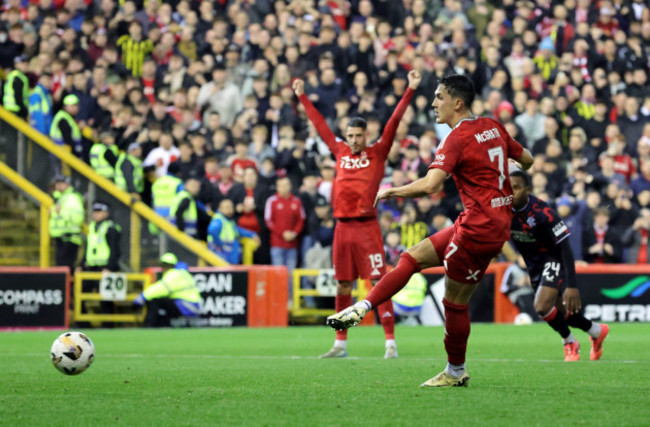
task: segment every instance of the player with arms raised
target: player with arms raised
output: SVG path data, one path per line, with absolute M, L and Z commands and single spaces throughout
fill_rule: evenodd
M 580 345 L 569 330 L 569 326 L 581 329 L 591 336 L 590 360 L 599 360 L 602 354 L 602 345 L 609 332 L 609 327 L 605 324 L 600 325 L 586 318 L 580 313 L 581 301 L 577 287 L 573 253 L 568 239 L 570 232 L 557 213 L 543 201 L 530 194 L 528 175 L 519 169 L 510 172 L 513 195 L 513 205 L 514 215 L 511 228 L 512 238 L 517 249 L 525 261 L 531 280 L 532 285 L 536 292 L 534 304 L 537 312 L 562 338 L 565 350 L 565 361 L 578 361 L 580 357 Z
M 445 347 L 448 357 L 447 369 L 421 385 L 433 387 L 465 386 L 470 378 L 465 370 L 466 347 L 470 331 L 468 304 L 469 298 L 484 274 L 492 258 L 499 254 L 504 243 L 510 239 L 510 226 L 512 218 L 512 192 L 507 171 L 509 158 L 517 161 L 527 170 L 533 162 L 531 154 L 509 136 L 504 127 L 493 119 L 473 116 L 469 109 L 475 95 L 474 85 L 466 76 L 450 75 L 441 79 L 434 95 L 433 107 L 437 123 L 449 125 L 453 130 L 440 143 L 426 176 L 405 186 L 381 190 L 377 195 L 376 200 L 398 197 L 414 198 L 440 192 L 448 175 L 453 176 L 465 209 L 452 226 L 444 229 L 425 239 L 402 254 L 396 268 L 383 277 L 364 300 L 328 318 L 327 323 L 335 329 L 344 329 L 357 325 L 371 308 L 388 300 L 405 286 L 412 274 L 426 268 L 444 265 L 446 273 L 445 293 L 443 303 L 445 310 Z
M 349 120 L 346 130 L 345 141 L 337 138 L 327 125 L 323 117 L 313 105 L 304 92 L 304 83 L 299 78 L 293 82 L 293 90 L 305 108 L 308 116 L 323 140 L 336 158 L 336 176 L 332 191 L 332 202 L 334 209 L 334 217 L 338 220 L 335 230 L 333 246 L 333 262 L 337 284 L 337 292 L 335 300 L 335 307 L 337 312 L 353 303 L 351 293 L 354 281 L 358 278 L 370 280 L 373 285 L 382 277 L 385 271 L 383 240 L 377 217 L 374 199 L 385 171 L 385 162 L 393 142 L 398 125 L 421 80 L 420 74 L 413 70 L 408 73 L 408 88 L 387 123 L 379 140 L 372 144 L 367 141 L 366 121 L 361 118 L 353 118 Z M 394 316 L 392 302 L 387 299 L 384 304 L 376 305 L 386 337 L 386 349 L 385 358 L 397 358 L 397 352 L 394 336 Z M 320 357 L 326 358 L 347 356 L 347 331 L 343 330 L 336 333 L 335 343 L 331 350 Z

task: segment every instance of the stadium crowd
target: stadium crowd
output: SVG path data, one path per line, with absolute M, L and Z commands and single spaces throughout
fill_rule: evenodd
M 329 198 L 336 165 L 291 89 L 293 78 L 305 79 L 305 93 L 340 136 L 350 117 L 359 116 L 367 121 L 370 142 L 376 140 L 407 86 L 407 72 L 415 68 L 424 78 L 400 124 L 386 164 L 384 186 L 399 186 L 425 175 L 439 143 L 451 129 L 436 123 L 430 106 L 439 78 L 451 73 L 471 75 L 478 95 L 471 109 L 474 114 L 499 119 L 514 138 L 534 153 L 535 162 L 531 170 L 532 194 L 555 205 L 572 232 L 571 243 L 577 261 L 647 263 L 649 258 L 650 212 L 650 7 L 647 0 L 567 0 L 563 1 L 339 0 L 194 0 L 5 0 L 0 18 L 0 66 L 4 71 L 3 107 L 28 120 L 33 127 L 63 145 L 127 191 L 144 200 L 186 232 L 210 242 L 212 248 L 225 257 L 238 252 L 233 235 L 259 236 L 262 247 L 256 251 L 254 262 L 328 267 L 334 226 Z M 453 180 L 447 180 L 444 193 L 412 202 L 398 199 L 379 204 L 380 225 L 386 237 L 387 262 L 394 262 L 400 251 L 453 222 L 462 208 Z

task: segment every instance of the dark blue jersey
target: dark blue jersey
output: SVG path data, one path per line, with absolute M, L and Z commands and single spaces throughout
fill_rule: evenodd
M 569 230 L 555 210 L 549 207 L 547 203 L 530 194 L 527 205 L 518 211 L 513 209 L 514 213 L 511 229 L 511 237 L 517 249 L 524 259 L 532 281 L 538 281 L 540 276 L 543 272 L 547 263 L 554 262 L 561 264 L 562 260 L 559 243 L 570 236 Z

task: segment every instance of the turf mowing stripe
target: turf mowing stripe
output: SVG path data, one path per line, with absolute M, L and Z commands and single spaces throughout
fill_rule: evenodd
M 100 358 L 161 358 L 168 359 L 171 357 L 175 358 L 194 359 L 238 359 L 261 360 L 320 360 L 319 356 L 273 356 L 251 355 L 199 355 L 195 354 L 157 355 L 133 354 L 102 354 Z M 509 363 L 566 363 L 563 359 L 509 359 L 471 358 L 468 362 Z M 650 363 L 650 360 L 623 360 L 607 359 L 598 361 L 597 363 L 608 363 L 645 364 Z M 444 358 L 400 357 L 404 359 L 415 361 L 436 361 Z M 381 357 L 365 357 L 352 356 L 339 359 L 355 360 L 377 360 Z M 24 357 L 49 357 L 41 353 L 26 353 L 19 356 Z M 17 355 L 12 353 L 0 353 L 4 357 Z

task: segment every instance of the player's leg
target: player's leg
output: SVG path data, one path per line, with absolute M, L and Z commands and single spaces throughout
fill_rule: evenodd
M 348 228 L 348 224 L 344 222 L 339 222 L 335 229 L 332 258 L 335 271 L 335 278 L 337 281 L 337 290 L 335 298 L 335 309 L 337 313 L 352 305 L 352 298 L 351 294 L 353 287 L 353 282 L 358 276 L 351 251 L 348 238 L 352 234 Z M 336 335 L 334 344 L 330 350 L 320 356 L 320 358 L 347 357 L 347 329 L 336 330 Z
M 567 324 L 572 328 L 578 328 L 584 331 L 590 335 L 591 346 L 590 353 L 590 360 L 599 360 L 602 355 L 602 345 L 609 332 L 609 326 L 606 324 L 599 324 L 588 319 L 581 313 L 575 313 L 569 315 L 566 320 Z
M 391 297 L 404 287 L 413 274 L 425 268 L 442 265 L 435 245 L 444 249 L 449 241 L 453 232 L 453 227 L 449 227 L 422 241 L 401 255 L 396 267 L 384 276 L 370 292 L 365 300 L 358 302 L 353 306 L 327 318 L 327 324 L 336 330 L 349 328 L 358 325 L 368 311 L 373 307 L 390 300 Z
M 392 300 L 390 300 L 384 302 L 377 307 L 377 313 L 384 331 L 385 337 L 385 352 L 384 359 L 390 359 L 397 358 L 398 356 L 397 348 L 394 331 L 395 327 L 395 315 Z M 377 280 L 371 281 L 373 287 L 377 284 Z
M 353 281 L 337 281 L 337 292 L 335 298 L 335 310 L 338 312 L 348 307 L 352 304 L 352 298 L 351 294 L 353 287 Z M 318 357 L 323 358 L 339 358 L 347 356 L 347 330 L 337 330 L 334 345 L 329 351 Z
M 542 319 L 561 336 L 564 345 L 565 357 L 565 361 L 578 361 L 580 357 L 579 351 L 580 347 L 579 343 L 571 333 L 568 326 L 561 303 L 561 295 L 559 291 L 561 285 L 559 274 L 554 275 L 551 269 L 545 268 L 544 273 L 541 278 L 535 297 L 535 309 Z
M 448 358 L 447 366 L 443 372 L 425 382 L 422 386 L 432 387 L 466 386 L 469 380 L 465 367 L 466 350 L 470 331 L 469 300 L 476 287 L 480 282 L 492 258 L 500 252 L 503 245 L 494 243 L 480 244 L 454 235 L 445 250 L 442 257 L 446 272 L 445 293 L 443 300 L 445 311 L 445 334 L 444 343 Z
M 450 241 L 453 230 L 453 227 L 449 227 L 433 235 L 424 239 L 401 255 L 397 265 L 394 269 L 386 274 L 373 288 L 365 299 L 374 307 L 384 302 L 389 301 L 391 297 L 401 290 L 408 282 L 412 275 L 426 268 L 434 267 L 442 265 L 436 248 L 441 247 L 440 254 L 442 254 Z

